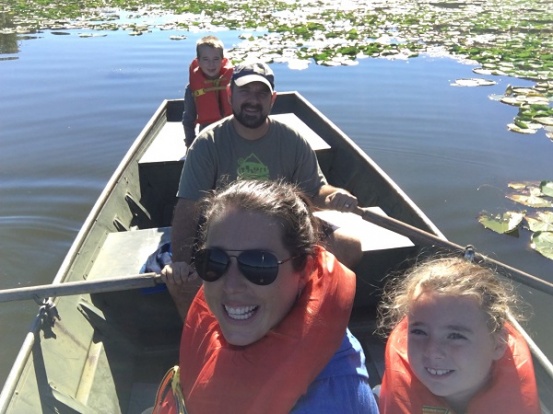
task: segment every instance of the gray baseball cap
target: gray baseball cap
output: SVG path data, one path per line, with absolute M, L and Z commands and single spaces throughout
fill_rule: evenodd
M 232 81 L 238 86 L 243 86 L 252 82 L 261 82 L 268 86 L 272 94 L 273 93 L 274 87 L 274 73 L 268 65 L 262 62 L 251 62 L 247 63 L 243 63 L 235 66 L 232 78 Z

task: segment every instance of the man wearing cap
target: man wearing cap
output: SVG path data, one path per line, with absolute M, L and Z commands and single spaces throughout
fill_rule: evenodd
M 297 184 L 303 192 L 311 197 L 314 205 L 320 208 L 351 211 L 357 207 L 357 199 L 347 191 L 329 185 L 319 167 L 315 153 L 301 133 L 287 125 L 271 118 L 269 114 L 276 97 L 274 90 L 274 74 L 268 65 L 260 62 L 252 62 L 235 66 L 230 87 L 230 99 L 233 115 L 207 127 L 197 136 L 186 156 L 177 195 L 178 201 L 174 211 L 172 235 L 173 264 L 162 271 L 163 277 L 182 317 L 186 317 L 186 308 L 181 307 L 182 301 L 178 299 L 187 291 L 189 296 L 197 283 L 184 285 L 184 281 L 197 279 L 196 271 L 190 264 L 200 211 L 200 201 L 207 192 L 238 179 L 282 180 Z M 361 257 L 360 241 L 342 233 L 338 229 L 325 240 L 326 247 L 344 264 L 352 268 Z

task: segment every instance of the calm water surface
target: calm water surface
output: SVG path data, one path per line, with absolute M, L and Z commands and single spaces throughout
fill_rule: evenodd
M 68 36 L 56 36 L 46 32 L 37 39 L 20 41 L 17 59 L 0 61 L 0 289 L 50 283 L 91 207 L 128 148 L 163 99 L 182 97 L 197 35 L 192 34 L 184 41 L 169 41 L 170 32 L 157 32 L 134 38 L 123 32 L 110 32 L 105 38 L 79 38 L 74 31 Z M 522 231 L 519 238 L 498 235 L 481 227 L 475 219 L 481 210 L 500 212 L 517 207 L 504 197 L 509 181 L 553 179 L 551 164 L 553 145 L 542 132 L 534 136 L 525 136 L 507 132 L 506 125 L 516 114 L 516 109 L 488 99 L 490 94 L 502 94 L 508 84 L 523 86 L 531 83 L 511 78 L 489 77 L 499 82 L 495 87 L 461 88 L 449 86 L 455 79 L 473 77 L 472 66 L 444 58 L 419 57 L 408 61 L 362 60 L 358 66 L 330 68 L 311 65 L 308 70 L 294 71 L 283 64 L 274 64 L 277 90 L 298 90 L 333 121 L 379 164 L 429 216 L 450 240 L 462 245 L 473 244 L 481 252 L 542 278 L 553 281 L 553 263 L 530 250 L 528 233 Z M 0 304 L 0 325 L 3 330 L 0 364 L 0 385 L 4 381 L 37 308 L 33 301 Z M 545 295 L 522 288 L 521 292 L 532 305 L 535 314 L 528 325 L 529 331 L 548 355 L 553 356 L 551 315 L 553 304 Z M 227 47 L 238 42 L 237 33 L 220 32 Z

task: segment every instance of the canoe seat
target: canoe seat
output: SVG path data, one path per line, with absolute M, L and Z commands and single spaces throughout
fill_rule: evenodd
M 186 146 L 184 142 L 184 130 L 181 122 L 166 122 L 157 133 L 155 138 L 151 145 L 143 155 L 139 161 L 140 164 L 167 162 L 176 162 L 181 161 L 185 158 L 186 152 Z M 327 150 L 331 148 L 329 144 L 309 127 L 299 118 L 294 113 L 286 113 L 284 114 L 271 115 L 271 117 L 292 127 L 301 132 L 311 146 L 316 152 Z
M 298 116 L 293 113 L 283 113 L 281 114 L 277 114 L 271 115 L 271 119 L 272 118 L 292 127 L 298 131 L 304 136 L 311 146 L 316 152 L 331 149 L 330 145 L 321 137 L 301 120 Z
M 354 270 L 357 276 L 357 285 L 354 306 L 361 307 L 373 306 L 377 303 L 379 290 L 382 286 L 386 276 L 390 273 L 403 269 L 407 265 L 406 259 L 416 252 L 416 247 L 409 238 L 364 220 L 359 215 L 352 213 L 345 213 L 333 210 L 322 210 L 314 214 L 323 219 L 336 228 L 341 228 L 360 239 L 362 249 L 364 253 L 361 262 Z M 366 208 L 373 212 L 386 216 L 383 210 L 379 207 L 374 206 Z M 356 269 L 370 269 L 370 274 L 364 273 Z
M 169 162 L 176 162 L 184 159 L 186 152 L 186 146 L 184 142 L 184 130 L 181 122 L 166 122 L 160 129 L 151 145 L 143 155 L 139 161 L 142 164 L 148 163 Z
M 272 118 L 286 124 L 300 132 L 306 139 L 315 152 L 322 171 L 327 171 L 333 160 L 333 151 L 331 147 L 324 139 L 305 123 L 296 115 L 293 113 L 283 113 L 271 115 Z
M 161 346 L 166 338 L 169 344 L 178 342 L 182 324 L 172 300 L 164 285 L 152 288 L 136 289 L 117 292 L 98 293 L 91 295 L 94 306 L 100 309 L 107 320 L 126 332 L 131 339 L 142 343 L 151 341 L 151 346 Z M 165 227 L 114 233 L 110 233 L 99 250 L 98 256 L 88 275 L 88 280 L 97 280 L 120 276 L 127 276 L 139 274 L 148 256 L 154 252 L 160 244 L 170 240 L 170 227 Z
M 397 249 L 414 246 L 409 238 L 369 222 L 365 220 L 357 214 L 348 212 L 342 212 L 334 210 L 323 210 L 313 213 L 318 217 L 324 220 L 330 224 L 335 228 L 342 228 L 346 229 L 353 235 L 358 237 L 361 241 L 361 247 L 364 252 L 392 249 Z M 383 210 L 378 206 L 366 208 L 371 211 L 386 216 Z
M 119 276 L 135 275 L 139 273 L 147 258 L 160 244 L 170 241 L 170 228 L 168 227 L 146 229 L 122 232 L 109 233 L 101 248 L 88 276 L 88 280 L 93 280 Z
M 184 131 L 181 121 L 177 122 L 164 122 L 158 130 L 151 145 L 142 156 L 138 163 L 140 187 L 144 196 L 140 201 L 152 215 L 152 221 L 168 227 L 171 223 L 173 210 L 177 200 L 176 195 L 186 149 L 184 141 Z M 173 200 L 172 202 L 160 203 L 159 200 Z

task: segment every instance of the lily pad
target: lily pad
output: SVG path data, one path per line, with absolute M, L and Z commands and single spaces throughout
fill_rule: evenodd
M 529 228 L 532 232 L 545 231 L 553 231 L 553 212 L 549 211 L 543 211 L 538 213 L 533 217 L 527 216 L 526 220 L 529 226 Z
M 553 197 L 553 181 L 542 181 L 540 184 L 540 190 L 542 193 L 543 194 L 550 197 Z
M 534 118 L 535 121 L 548 126 L 553 126 L 553 117 L 538 117 Z
M 461 78 L 463 79 L 458 79 L 453 83 L 450 85 L 455 86 L 471 87 L 482 86 L 491 86 L 496 84 L 496 82 L 494 81 L 489 80 L 480 78 Z
M 524 134 L 535 134 L 537 131 L 537 129 L 533 129 L 528 127 L 521 127 L 513 123 L 508 123 L 507 127 L 510 131 L 519 133 Z
M 533 194 L 535 190 L 539 190 L 541 192 L 539 188 L 539 182 L 537 181 L 523 181 L 519 182 L 510 182 L 508 183 L 508 187 L 519 191 L 525 190 L 526 191 Z
M 534 195 L 511 194 L 506 196 L 509 199 L 516 202 L 527 206 L 536 208 L 553 207 L 553 202 L 550 201 L 542 197 Z
M 531 248 L 535 250 L 547 258 L 553 261 L 553 232 L 549 231 L 539 231 L 532 234 L 531 243 Z
M 484 227 L 489 229 L 497 233 L 502 234 L 506 234 L 511 233 L 517 230 L 523 219 L 525 215 L 525 211 L 522 212 L 508 211 L 502 214 L 493 215 L 486 212 L 480 213 L 478 220 Z

